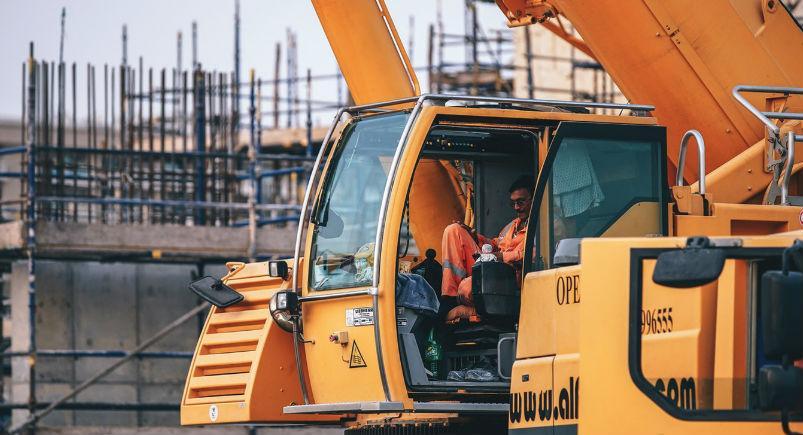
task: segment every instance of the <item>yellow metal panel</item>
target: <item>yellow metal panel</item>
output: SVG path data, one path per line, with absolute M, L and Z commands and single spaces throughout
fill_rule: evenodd
M 210 319 L 210 325 L 219 325 L 231 323 L 250 322 L 265 320 L 270 316 L 268 309 L 257 309 L 259 310 L 239 311 L 222 313 L 218 313 Z
M 712 216 L 681 215 L 675 215 L 675 235 L 682 236 L 690 236 L 704 234 L 708 236 L 726 236 L 765 235 L 803 229 L 803 208 L 790 206 L 778 206 L 735 204 L 723 204 L 717 203 L 712 206 Z
M 564 354 L 578 352 L 579 316 L 581 272 L 580 266 L 565 267 L 530 273 L 525 276 L 522 292 L 521 310 L 519 320 L 520 338 L 517 343 L 517 359 L 556 354 Z
M 744 261 L 728 261 L 725 266 L 719 280 L 716 308 L 716 336 L 714 352 L 714 390 L 713 405 L 715 409 L 747 409 L 747 387 L 746 382 L 747 370 L 747 336 L 748 314 L 747 301 L 751 278 L 748 264 Z
M 313 5 L 354 100 L 356 104 L 365 104 L 415 96 L 419 94 L 419 86 L 414 72 L 396 32 L 383 0 L 312 0 Z
M 552 419 L 554 394 L 552 390 L 553 386 L 553 366 L 554 356 L 547 356 L 538 358 L 526 359 L 517 359 L 514 363 L 512 371 L 510 403 L 509 426 L 510 430 L 529 428 L 547 428 L 553 425 Z
M 250 376 L 247 374 L 237 374 L 221 375 L 202 377 L 193 379 L 190 383 L 190 388 L 205 388 L 240 385 L 245 386 Z
M 620 239 L 587 239 L 582 245 L 584 286 L 583 302 L 580 307 L 583 325 L 606 325 L 602 334 L 598 328 L 581 328 L 580 341 L 582 360 L 579 376 L 582 380 L 582 401 L 579 434 L 615 433 L 620 434 L 640 434 L 658 431 L 667 435 L 695 433 L 718 434 L 773 434 L 778 432 L 778 422 L 685 421 L 674 418 L 658 407 L 637 388 L 632 379 L 628 366 L 628 343 L 630 295 L 630 251 L 634 248 L 678 247 L 685 243 L 684 238 Z M 744 238 L 742 243 L 747 247 L 785 247 L 794 242 L 796 235 Z M 803 424 L 795 423 L 792 430 L 801 430 Z M 612 404 L 615 404 L 617 412 L 612 412 Z
M 310 384 L 315 395 L 315 403 L 378 401 L 385 401 L 379 376 L 373 326 L 346 326 L 346 310 L 354 308 L 370 308 L 372 304 L 370 296 L 348 298 L 305 302 L 303 308 L 304 337 L 308 341 L 304 346 L 306 352 Z M 348 331 L 349 341 L 345 346 L 330 341 L 329 337 L 339 331 Z M 352 355 L 360 355 L 364 364 L 352 364 Z
M 607 229 L 600 237 L 612 237 L 633 236 L 637 235 L 646 236 L 661 234 L 660 219 L 659 211 L 662 204 L 656 202 L 639 202 L 634 204 Z
M 552 418 L 557 433 L 561 427 L 568 429 L 579 424 L 580 400 L 580 380 L 579 375 L 580 357 L 580 353 L 564 353 L 556 356 L 554 361 L 553 376 L 553 413 Z
M 215 354 L 199 355 L 195 361 L 195 367 L 205 367 L 215 365 L 225 365 L 247 363 L 251 363 L 255 356 L 255 352 L 237 352 L 231 355 L 219 354 Z
M 688 393 L 688 398 L 679 394 L 674 398 L 684 409 L 711 409 L 713 393 L 713 355 L 711 351 L 714 347 L 716 310 L 717 284 L 713 283 L 702 287 L 679 290 L 658 285 L 651 280 L 656 260 L 647 260 L 644 265 L 642 290 L 643 294 L 642 317 L 642 369 L 647 380 L 663 393 L 673 399 L 669 391 L 679 391 L 680 386 L 694 385 L 695 394 Z M 696 396 L 696 402 L 692 404 L 692 396 Z

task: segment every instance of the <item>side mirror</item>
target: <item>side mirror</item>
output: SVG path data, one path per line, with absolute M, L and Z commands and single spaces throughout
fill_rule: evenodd
M 221 280 L 207 276 L 189 284 L 189 289 L 195 293 L 203 299 L 220 308 L 224 308 L 237 303 L 243 300 L 243 295 L 226 285 Z
M 657 284 L 675 288 L 688 288 L 700 286 L 717 280 L 721 273 L 725 263 L 726 255 L 723 249 L 717 248 L 710 248 L 710 241 L 704 237 L 693 237 L 688 239 L 686 248 L 680 250 L 670 251 L 659 254 L 653 274 L 653 281 Z
M 798 411 L 803 409 L 803 370 L 793 366 L 785 368 L 778 365 L 769 365 L 761 368 L 759 372 L 758 392 L 760 408 L 764 411 L 777 411 L 785 409 L 793 411 Z
M 762 276 L 759 300 L 761 308 L 761 324 L 764 354 L 769 359 L 781 359 L 783 365 L 765 365 L 759 369 L 758 389 L 759 403 L 763 411 L 781 411 L 781 424 L 785 434 L 795 433 L 789 429 L 789 412 L 803 411 L 803 370 L 793 365 L 792 361 L 803 356 L 803 314 L 803 273 L 789 270 L 793 262 L 800 268 L 803 251 L 803 243 L 796 241 L 792 247 L 786 249 L 783 254 L 783 271 L 767 271 Z
M 765 356 L 770 359 L 780 360 L 785 354 L 793 360 L 803 357 L 803 273 L 797 272 L 791 272 L 785 273 L 777 270 L 764 273 L 762 277 L 760 296 L 762 336 Z

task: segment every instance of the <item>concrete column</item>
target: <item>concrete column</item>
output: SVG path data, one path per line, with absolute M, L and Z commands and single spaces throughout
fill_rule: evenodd
M 17 261 L 12 264 L 10 284 L 11 328 L 10 332 L 12 352 L 28 352 L 30 345 L 30 328 L 28 304 L 28 273 L 26 261 Z M 26 403 L 31 395 L 29 369 L 31 361 L 27 355 L 11 358 L 11 393 L 9 400 L 15 403 Z M 12 426 L 22 423 L 29 415 L 28 410 L 12 410 Z

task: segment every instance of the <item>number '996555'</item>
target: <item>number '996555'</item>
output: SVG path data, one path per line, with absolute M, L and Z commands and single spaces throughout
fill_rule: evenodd
M 674 326 L 674 322 L 672 316 L 672 307 L 664 307 L 660 308 L 645 309 L 641 310 L 641 335 L 658 334 L 672 332 Z

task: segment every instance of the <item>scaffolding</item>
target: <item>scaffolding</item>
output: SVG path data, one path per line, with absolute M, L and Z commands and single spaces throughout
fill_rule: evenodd
M 256 243 L 282 233 L 288 241 L 299 218 L 300 202 L 312 165 L 312 154 L 320 145 L 321 135 L 312 124 L 312 112 L 333 110 L 334 103 L 312 101 L 313 76 L 307 71 L 305 108 L 298 92 L 283 101 L 266 95 L 265 88 L 286 83 L 297 87 L 298 78 L 262 80 L 252 70 L 247 81 L 238 85 L 235 74 L 203 70 L 196 61 L 189 70 L 145 68 L 141 57 L 136 65 L 94 66 L 36 60 L 31 43 L 30 58 L 22 67 L 23 87 L 19 145 L 0 148 L 0 158 L 19 161 L 19 170 L 0 173 L 6 184 L 19 183 L 19 197 L 9 197 L 6 189 L 0 220 L 6 235 L 16 233 L 24 236 L 3 239 L 2 268 L 8 274 L 13 262 L 27 261 L 28 336 L 20 339 L 27 342 L 27 350 L 11 349 L 12 342 L 3 342 L 3 362 L 16 359 L 26 364 L 2 365 L 8 375 L 13 367 L 27 366 L 28 401 L 8 402 L 0 395 L 0 418 L 11 432 L 34 427 L 44 415 L 54 410 L 176 411 L 177 403 L 137 403 L 74 401 L 76 394 L 130 359 L 190 359 L 189 351 L 148 351 L 148 346 L 192 318 L 201 324 L 206 305 L 199 305 L 135 349 L 53 349 L 37 347 L 37 264 L 40 260 L 168 263 L 194 265 L 198 277 L 204 274 L 205 264 L 234 260 L 252 261 L 290 255 L 289 247 L 279 251 Z M 37 401 L 37 359 L 120 358 L 113 364 L 56 401 Z M 135 242 L 117 241 L 116 249 L 98 248 L 102 234 L 74 249 L 56 248 L 46 240 L 84 228 L 94 229 L 123 227 Z M 262 129 L 262 116 L 297 118 L 303 114 L 307 118 L 298 141 L 276 144 L 274 129 Z M 171 233 L 177 238 L 202 239 L 193 247 L 170 252 L 159 247 L 140 247 L 148 234 L 154 240 Z M 199 251 L 207 234 L 218 234 L 217 240 L 231 239 L 233 234 L 245 235 L 248 245 L 228 251 L 210 242 Z M 10 410 L 28 410 L 28 418 L 11 429 L 8 424 Z M 274 113 L 262 110 L 263 103 L 272 103 Z M 86 117 L 78 118 L 83 105 Z

